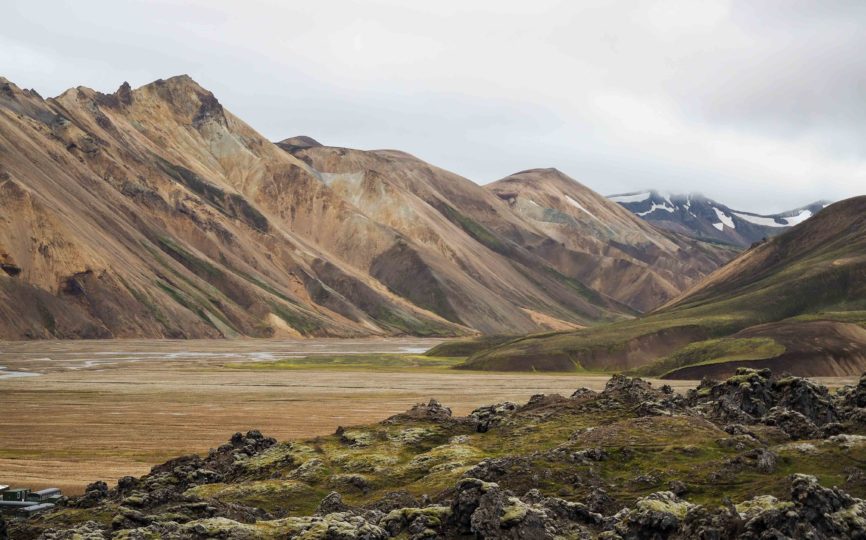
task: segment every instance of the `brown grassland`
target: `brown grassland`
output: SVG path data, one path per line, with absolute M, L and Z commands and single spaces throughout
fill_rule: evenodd
M 82 492 L 86 484 L 100 478 L 111 483 L 123 475 L 141 475 L 161 461 L 186 453 L 203 452 L 226 441 L 234 432 L 257 429 L 280 440 L 331 433 L 338 427 L 373 422 L 407 409 L 412 404 L 435 397 L 461 415 L 480 405 L 507 400 L 522 402 L 537 393 L 569 394 L 578 387 L 603 388 L 607 375 L 506 373 L 450 371 L 448 359 L 421 365 L 413 354 L 432 346 L 436 341 L 415 339 L 395 340 L 310 340 L 295 342 L 256 341 L 168 342 L 124 341 L 3 343 L 0 364 L 11 370 L 31 369 L 41 376 L 0 379 L 0 483 L 34 487 L 57 486 L 72 494 Z M 693 387 L 694 381 L 675 381 L 677 389 Z M 350 353 L 366 353 L 353 366 Z M 293 356 L 312 354 L 320 355 L 294 361 Z M 390 352 L 404 356 L 381 356 Z

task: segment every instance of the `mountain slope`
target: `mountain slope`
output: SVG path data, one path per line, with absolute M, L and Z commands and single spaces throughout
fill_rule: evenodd
M 551 263 L 561 272 L 641 312 L 648 311 L 671 299 L 733 257 L 735 250 L 698 241 L 677 234 L 661 231 L 555 169 L 534 169 L 515 174 L 485 186 L 542 235 L 533 237 L 526 235 L 512 238 Z
M 734 210 L 725 205 L 707 198 L 699 194 L 667 195 L 654 191 L 645 191 L 610 196 L 609 199 L 619 204 L 633 213 L 659 227 L 696 238 L 724 243 L 742 247 L 748 247 L 755 242 L 778 235 L 821 211 L 829 202 L 821 201 L 786 212 L 770 215 L 762 215 Z
M 341 258 L 340 253 L 365 253 L 371 259 L 399 242 L 397 233 L 371 221 L 307 172 L 304 166 L 223 109 L 214 96 L 186 77 L 177 77 L 132 90 L 126 84 L 110 96 L 79 87 L 47 101 L 4 80 L 0 84 L 0 261 L 5 272 L 0 275 L 0 336 L 7 339 L 60 337 L 193 337 L 301 335 L 460 334 L 472 331 L 403 300 Z
M 500 333 L 517 328 L 539 328 L 566 329 L 585 325 L 597 320 L 616 318 L 628 309 L 588 288 L 581 282 L 559 274 L 550 264 L 510 239 L 516 237 L 545 238 L 543 232 L 529 228 L 496 197 L 469 180 L 430 165 L 406 153 L 391 150 L 365 151 L 295 143 L 301 137 L 277 143 L 305 163 L 333 190 L 372 219 L 415 241 L 383 253 L 370 266 L 371 274 L 393 291 L 449 320 L 461 322 L 487 333 Z
M 215 96 L 184 75 L 133 89 L 125 84 L 112 95 L 78 87 L 49 100 L 4 80 L 0 84 L 0 269 L 0 338 L 140 337 L 337 336 L 413 334 L 522 333 L 550 329 L 568 329 L 630 315 L 631 309 L 567 276 L 511 238 L 544 239 L 544 233 L 529 226 L 496 197 L 467 180 L 396 151 L 364 152 L 328 148 L 305 136 L 274 145 L 222 107 Z
M 857 197 L 832 205 L 789 231 L 751 249 L 660 310 L 642 318 L 569 333 L 529 336 L 473 354 L 466 365 L 476 368 L 495 369 L 608 370 L 639 369 L 644 373 L 677 377 L 718 376 L 731 373 L 737 366 L 745 364 L 809 375 L 848 375 L 864 371 L 866 362 L 866 197 Z

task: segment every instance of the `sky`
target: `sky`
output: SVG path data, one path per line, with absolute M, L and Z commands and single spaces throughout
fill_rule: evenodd
M 223 105 L 273 141 L 303 133 L 329 145 L 366 149 L 397 148 L 484 185 L 525 168 L 555 167 L 604 195 L 654 188 L 675 193 L 700 192 L 734 208 L 757 212 L 781 211 L 821 199 L 836 200 L 866 192 L 866 1 L 780 0 L 742 1 L 705 0 L 620 2 L 530 0 L 202 1 L 5 0 L 0 38 L 0 75 L 49 97 L 77 85 L 112 93 L 124 80 L 135 86 L 185 73 L 213 92 Z

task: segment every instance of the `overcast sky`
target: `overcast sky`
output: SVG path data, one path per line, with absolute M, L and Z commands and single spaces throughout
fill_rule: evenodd
M 676 192 L 698 191 L 744 211 L 778 211 L 824 198 L 839 199 L 866 191 L 866 1 L 784 0 L 645 2 L 509 0 L 228 1 L 224 0 L 70 1 L 5 0 L 0 38 L 0 74 L 47 97 L 79 84 L 110 93 L 125 80 L 136 86 L 185 72 L 215 93 L 221 103 L 272 140 L 305 133 L 328 145 L 401 149 L 483 184 L 530 167 L 556 167 L 604 195 L 651 187 Z

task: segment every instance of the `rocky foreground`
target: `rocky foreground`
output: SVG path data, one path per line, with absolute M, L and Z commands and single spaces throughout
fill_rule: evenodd
M 58 510 L 35 519 L 0 522 L 0 538 L 86 539 L 277 538 L 317 539 L 548 538 L 866 538 L 866 482 L 866 374 L 857 386 L 833 391 L 798 377 L 774 377 L 766 370 L 741 369 L 727 382 L 705 381 L 685 396 L 624 376 L 614 376 L 601 394 L 582 388 L 569 397 L 537 394 L 524 405 L 504 403 L 479 408 L 463 418 L 433 400 L 374 425 L 338 430 L 331 436 L 282 444 L 255 431 L 239 434 L 206 456 L 184 456 L 158 466 L 142 478 L 125 477 L 112 489 L 101 481 L 91 485 L 84 496 L 63 502 Z

